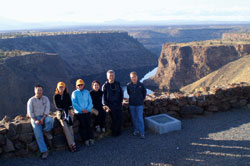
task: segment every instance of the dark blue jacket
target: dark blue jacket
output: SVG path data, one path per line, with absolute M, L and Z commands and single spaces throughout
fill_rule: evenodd
M 103 94 L 104 98 L 104 104 L 108 106 L 111 110 L 114 109 L 122 109 L 123 93 L 122 89 L 119 82 L 115 81 L 115 82 L 111 84 L 106 81 L 102 87 Z
M 143 105 L 145 97 L 146 97 L 146 90 L 143 83 L 142 83 L 138 81 L 136 84 L 134 84 L 131 82 L 130 81 L 127 85 L 127 92 L 129 96 L 129 105 L 136 106 L 138 106 Z

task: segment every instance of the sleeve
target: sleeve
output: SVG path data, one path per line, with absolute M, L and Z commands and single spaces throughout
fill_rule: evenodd
M 118 83 L 120 90 L 120 101 L 123 102 L 123 98 L 124 94 L 123 96 L 123 91 L 120 85 L 120 83 Z
M 102 87 L 103 95 L 103 104 L 106 105 L 108 104 L 107 98 L 107 94 L 106 85 L 105 83 Z
M 29 117 L 34 118 L 35 118 L 34 112 L 33 108 L 32 101 L 30 98 L 27 103 L 27 113 Z
M 88 112 L 91 112 L 92 107 L 93 109 L 92 99 L 89 92 L 87 90 L 88 98 L 88 108 L 87 106 Z
M 145 100 L 147 92 L 145 86 L 144 88 L 144 84 L 142 84 L 142 88 L 143 86 L 142 91 L 143 97 Z
M 127 91 L 128 95 L 130 95 L 129 86 L 129 84 L 127 84 Z
M 73 107 L 77 113 L 81 113 L 82 110 L 78 103 L 77 96 L 73 91 L 71 98 L 72 96 L 72 103 Z
M 48 98 L 46 96 L 45 98 L 45 107 L 44 114 L 49 115 L 50 111 L 50 103 Z
M 62 111 L 63 110 L 58 102 L 58 100 L 55 94 L 53 97 L 53 103 L 56 109 Z

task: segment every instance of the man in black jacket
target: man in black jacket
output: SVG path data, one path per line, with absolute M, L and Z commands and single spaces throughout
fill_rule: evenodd
M 129 107 L 133 123 L 134 127 L 134 131 L 133 134 L 135 137 L 139 132 L 142 139 L 146 138 L 145 137 L 144 134 L 144 130 L 143 111 L 143 106 L 144 100 L 146 96 L 146 90 L 143 84 L 144 83 L 139 82 L 138 79 L 136 72 L 132 72 L 130 73 L 131 83 L 130 81 L 127 85 L 127 90 L 129 97 Z
M 122 118 L 122 110 L 123 92 L 119 82 L 115 81 L 115 73 L 113 70 L 109 70 L 107 73 L 107 80 L 102 87 L 104 99 L 104 104 L 108 106 L 110 109 L 111 116 L 112 122 L 112 135 L 114 136 L 118 136 L 121 134 Z

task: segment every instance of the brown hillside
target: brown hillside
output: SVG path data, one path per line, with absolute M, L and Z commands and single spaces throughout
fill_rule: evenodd
M 181 87 L 181 91 L 188 93 L 192 93 L 193 92 L 197 89 L 199 89 L 202 87 L 209 87 L 225 85 L 235 83 L 246 82 L 250 83 L 250 75 L 249 77 L 250 69 L 250 55 L 248 55 L 230 63 L 215 71 L 206 76 L 199 80 L 193 83 L 182 88 Z

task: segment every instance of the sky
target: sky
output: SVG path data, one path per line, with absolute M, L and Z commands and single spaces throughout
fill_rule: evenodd
M 187 20 L 204 21 L 208 20 L 219 21 L 250 21 L 250 0 L 87 0 L 89 1 L 83 0 L 1 0 L 0 21 L 7 20 L 32 23 L 49 22 L 64 22 L 87 23 L 102 23 L 108 21 L 118 20 L 137 21 L 160 21 Z

